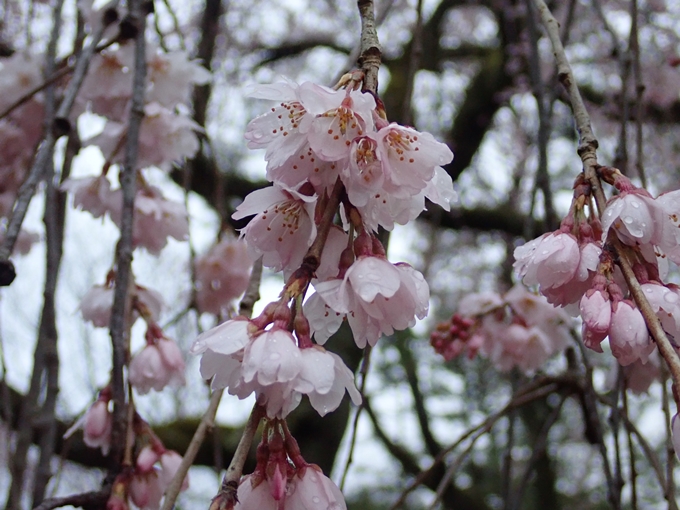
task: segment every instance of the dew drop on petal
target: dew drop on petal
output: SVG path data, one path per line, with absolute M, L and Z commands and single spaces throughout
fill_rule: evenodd
M 633 208 L 637 208 L 636 209 L 640 207 L 640 206 L 639 202 L 635 201 L 631 201 L 631 204 L 630 204 Z
M 316 504 L 318 504 L 320 502 L 320 498 L 317 496 L 315 496 L 312 498 L 312 502 Z
M 280 359 L 280 357 L 281 357 L 279 353 L 271 353 L 269 357 L 270 359 L 274 361 Z
M 629 224 L 633 223 L 633 218 L 629 216 L 628 216 L 624 218 L 623 217 L 623 222 L 628 225 L 631 225 Z
M 677 303 L 680 299 L 680 297 L 675 293 L 671 291 L 668 292 L 664 294 L 664 300 L 668 302 L 669 303 Z

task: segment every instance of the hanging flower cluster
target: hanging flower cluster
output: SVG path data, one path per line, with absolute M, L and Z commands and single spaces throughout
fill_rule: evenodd
M 608 337 L 612 353 L 623 367 L 639 361 L 645 364 L 656 346 L 649 334 L 645 320 L 634 302 L 608 247 L 614 240 L 627 246 L 627 256 L 646 296 L 670 339 L 676 339 L 680 333 L 680 289 L 676 285 L 664 282 L 668 269 L 668 260 L 680 264 L 680 191 L 672 191 L 653 198 L 646 190 L 636 187 L 615 168 L 600 167 L 600 177 L 620 191 L 608 201 L 600 223 L 590 201 L 590 189 L 581 176 L 577 181 L 571 208 L 558 231 L 546 234 L 515 249 L 515 267 L 527 285 L 537 285 L 541 293 L 552 303 L 581 316 L 584 345 L 602 353 L 601 342 Z
M 447 361 L 465 352 L 469 358 L 474 358 L 478 353 L 490 360 L 498 370 L 506 371 L 516 367 L 525 372 L 532 372 L 539 368 L 551 356 L 567 347 L 569 340 L 569 328 L 570 318 L 567 314 L 551 305 L 542 297 L 531 293 L 518 284 L 503 295 L 491 292 L 468 295 L 460 301 L 458 312 L 448 321 L 439 323 L 431 335 L 431 344 Z
M 454 194 L 451 178 L 441 166 L 451 161 L 453 153 L 429 134 L 386 121 L 384 111 L 373 95 L 357 90 L 360 80 L 351 75 L 344 80 L 345 90 L 334 90 L 307 82 L 300 85 L 288 81 L 254 88 L 251 96 L 278 101 L 268 112 L 250 122 L 245 134 L 249 147 L 266 149 L 267 175 L 274 185 L 248 195 L 232 217 L 239 219 L 254 216 L 241 232 L 253 257 L 261 257 L 264 265 L 285 273 L 287 282 L 279 301 L 269 304 L 260 316 L 252 320 L 236 317 L 201 335 L 192 346 L 192 354 L 202 354 L 201 371 L 204 378 L 212 378 L 213 388 L 224 388 L 243 399 L 254 392 L 270 418 L 284 418 L 307 394 L 313 407 L 322 415 L 338 407 L 346 390 L 356 404 L 361 400 L 353 380 L 353 374 L 338 356 L 321 347 L 346 319 L 358 346 L 375 345 L 381 335 L 407 328 L 428 313 L 429 289 L 421 273 L 405 263 L 388 262 L 384 248 L 375 233 L 380 226 L 388 229 L 415 219 L 425 207 L 425 197 L 447 209 Z M 317 291 L 302 304 L 310 283 Z
M 235 495 L 229 492 L 221 492 L 213 500 L 209 509 L 262 510 L 292 510 L 313 509 L 346 510 L 345 500 L 339 488 L 316 465 L 307 463 L 302 456 L 296 441 L 289 432 L 284 422 L 273 420 L 266 425 L 261 442 L 258 446 L 256 454 L 257 462 L 254 472 L 241 479 Z

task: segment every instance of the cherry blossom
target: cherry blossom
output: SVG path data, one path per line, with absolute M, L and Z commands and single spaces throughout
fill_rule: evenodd
M 77 430 L 83 428 L 83 440 L 86 445 L 91 448 L 100 448 L 103 455 L 108 455 L 110 449 L 113 420 L 112 416 L 108 409 L 108 404 L 110 400 L 110 392 L 104 389 L 100 394 L 99 398 L 91 405 L 83 416 L 63 435 L 66 440 Z
M 246 291 L 252 266 L 252 259 L 248 256 L 246 244 L 230 235 L 224 235 L 222 239 L 205 254 L 197 257 L 194 263 L 196 286 L 196 304 L 199 311 L 219 315 L 233 306 L 233 301 Z
M 655 347 L 649 336 L 646 323 L 639 310 L 630 301 L 624 300 L 612 305 L 611 325 L 609 331 L 610 348 L 620 364 L 626 366 L 639 359 L 645 362 Z
M 145 347 L 132 358 L 129 367 L 129 382 L 142 395 L 147 393 L 152 389 L 160 391 L 167 385 L 177 386 L 185 384 L 184 372 L 185 368 L 185 363 L 177 345 L 172 341 L 164 337 L 158 338 L 151 337 Z
M 119 203 L 122 203 L 122 194 L 120 189 L 116 190 L 112 190 L 110 182 L 104 174 L 96 177 L 75 178 L 70 178 L 63 182 L 60 190 L 69 192 L 73 194 L 74 207 L 90 212 L 94 218 L 98 218 L 113 210 L 119 209 Z
M 252 259 L 263 256 L 263 264 L 277 271 L 284 269 L 295 269 L 300 265 L 307 250 L 316 236 L 316 227 L 314 221 L 314 210 L 317 196 L 310 196 L 274 185 L 274 186 L 255 191 L 247 196 L 243 203 L 239 205 L 232 217 L 238 220 L 252 215 L 256 215 L 241 232 L 247 243 Z

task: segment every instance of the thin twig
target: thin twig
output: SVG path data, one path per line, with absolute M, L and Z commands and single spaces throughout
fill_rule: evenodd
M 399 498 L 390 508 L 390 510 L 395 510 L 403 505 L 407 496 L 421 484 L 433 471 L 437 465 L 444 461 L 448 454 L 469 438 L 472 438 L 473 444 L 482 435 L 492 428 L 495 423 L 508 412 L 521 406 L 546 396 L 558 389 L 557 381 L 550 378 L 546 378 L 541 380 L 534 382 L 520 389 L 513 397 L 500 411 L 488 417 L 481 423 L 469 429 L 464 433 L 453 443 L 439 454 L 432 462 L 428 468 L 420 473 L 412 483 L 402 493 Z M 447 472 L 449 479 L 452 474 Z M 437 501 L 442 496 L 438 495 Z
M 126 434 L 125 427 L 125 385 L 123 375 L 123 368 L 126 362 L 127 352 L 127 333 L 130 326 L 127 322 L 130 305 L 128 292 L 131 279 L 132 239 L 134 203 L 136 192 L 136 169 L 140 127 L 144 112 L 144 103 L 146 68 L 145 16 L 143 12 L 142 0 L 131 0 L 129 15 L 136 28 L 133 84 L 128 132 L 124 162 L 120 177 L 120 184 L 123 196 L 120 230 L 121 234 L 117 245 L 116 262 L 116 276 L 110 326 L 110 333 L 113 350 L 112 374 L 111 378 L 113 407 L 112 454 L 112 473 L 117 473 L 121 461 Z
M 237 487 L 239 481 L 241 477 L 244 465 L 251 447 L 254 436 L 261 420 L 266 414 L 265 409 L 258 404 L 255 404 L 243 432 L 242 436 L 236 449 L 233 457 L 222 481 L 222 490 L 229 490 L 229 487 Z
M 636 125 L 636 167 L 642 187 L 646 187 L 647 183 L 643 159 L 643 129 L 642 120 L 644 109 L 643 95 L 645 88 L 642 78 L 642 74 L 640 60 L 640 51 L 638 37 L 638 4 L 637 0 L 631 0 L 631 28 L 629 46 L 629 50 L 632 54 L 632 63 L 636 97 L 635 121 Z
M 68 506 L 88 508 L 105 508 L 109 495 L 110 490 L 101 490 L 92 492 L 84 493 L 63 497 L 50 498 L 43 501 L 40 505 L 36 506 L 33 510 L 50 510 L 61 507 Z
M 185 452 L 179 467 L 165 493 L 165 499 L 161 510 L 172 510 L 186 476 L 208 431 L 214 427 L 214 420 L 224 389 L 219 389 L 212 393 L 208 408 L 204 414 Z M 255 301 L 259 301 L 259 291 L 262 274 L 262 258 L 255 262 L 252 270 L 247 289 L 239 308 L 241 314 L 250 318 Z
M 358 431 L 358 422 L 363 408 L 364 408 L 363 403 L 359 406 L 356 409 L 352 423 L 352 428 L 349 451 L 339 486 L 341 490 L 344 490 L 345 481 L 351 465 L 353 461 L 353 457 Z M 363 401 L 364 399 L 366 383 L 370 365 L 370 356 L 373 348 L 369 345 L 364 349 L 362 363 L 360 369 L 360 373 L 362 377 L 359 389 Z

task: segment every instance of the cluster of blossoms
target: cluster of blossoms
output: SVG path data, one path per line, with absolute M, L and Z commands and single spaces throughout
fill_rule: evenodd
M 425 208 L 425 198 L 447 209 L 454 194 L 451 178 L 441 166 L 450 162 L 453 156 L 447 145 L 435 141 L 431 135 L 387 121 L 381 103 L 371 94 L 356 90 L 361 80 L 353 73 L 340 82 L 346 90 L 335 90 L 309 83 L 298 85 L 289 81 L 254 88 L 251 96 L 278 101 L 270 111 L 250 122 L 245 135 L 250 148 L 266 149 L 267 175 L 273 186 L 249 194 L 232 215 L 236 220 L 254 216 L 241 231 L 251 258 L 261 258 L 263 265 L 284 273 L 287 282 L 278 300 L 268 304 L 257 318 L 235 317 L 198 336 L 190 352 L 201 355 L 201 373 L 216 388 L 223 388 L 242 399 L 254 393 L 267 416 L 269 427 L 258 450 L 258 464 L 254 473 L 241 479 L 237 500 L 213 502 L 213 507 L 250 509 L 323 508 L 341 510 L 346 507 L 339 489 L 315 467 L 304 463 L 291 436 L 282 437 L 277 425 L 307 396 L 321 416 L 339 407 L 346 391 L 356 405 L 362 400 L 354 382 L 354 375 L 340 357 L 321 346 L 347 320 L 358 348 L 375 345 L 379 338 L 414 325 L 416 320 L 427 315 L 430 290 L 421 273 L 406 263 L 391 264 L 376 234 L 380 226 L 388 230 L 415 219 Z M 207 261 L 195 267 L 209 274 Z M 304 300 L 311 284 L 316 292 Z M 196 299 L 205 291 L 202 283 Z
M 289 82 L 255 87 L 252 96 L 279 101 L 269 112 L 251 121 L 245 134 L 251 148 L 266 148 L 267 175 L 274 185 L 248 195 L 232 216 L 237 219 L 254 216 L 241 232 L 252 258 L 262 257 L 263 264 L 285 274 L 288 281 L 279 301 L 269 304 L 258 318 L 249 321 L 244 318 L 232 319 L 198 337 L 191 351 L 202 355 L 201 370 L 205 378 L 213 377 L 213 387 L 227 387 L 229 392 L 242 398 L 254 392 L 270 417 L 284 417 L 299 404 L 302 394 L 308 394 L 312 404 L 322 415 L 338 407 L 346 388 L 355 401 L 359 400 L 351 373 L 338 356 L 320 347 L 347 319 L 358 347 L 375 344 L 381 335 L 405 329 L 427 314 L 430 291 L 421 273 L 406 263 L 393 264 L 387 260 L 384 248 L 374 233 L 381 226 L 387 229 L 414 219 L 425 207 L 425 197 L 447 208 L 454 194 L 450 176 L 439 166 L 451 162 L 452 154 L 446 145 L 435 141 L 431 135 L 386 121 L 373 95 L 358 91 L 350 74 L 344 90 L 334 90 L 307 82 L 300 85 Z M 317 291 L 300 306 L 310 282 Z M 318 259 L 312 267 L 307 258 L 311 252 Z M 337 212 L 342 222 L 330 223 Z M 337 211 L 329 206 L 336 197 Z
M 669 262 L 680 263 L 680 191 L 667 192 L 654 199 L 646 190 L 636 187 L 616 169 L 602 166 L 599 171 L 602 178 L 620 192 L 608 201 L 600 223 L 589 202 L 590 188 L 581 177 L 577 180 L 571 210 L 558 231 L 545 234 L 515 250 L 515 267 L 526 284 L 538 286 L 540 292 L 552 303 L 582 317 L 583 344 L 592 349 L 602 353 L 601 342 L 608 337 L 611 351 L 621 365 L 626 366 L 638 361 L 645 363 L 656 347 L 649 334 L 645 320 L 631 297 L 620 270 L 613 259 L 608 244 L 615 242 L 626 245 L 626 255 L 649 302 L 671 340 L 680 335 L 680 289 L 676 285 L 664 282 Z M 590 216 L 586 215 L 585 208 L 590 208 Z
M 448 321 L 439 323 L 431 335 L 431 343 L 435 350 L 448 361 L 464 352 L 471 358 L 479 354 L 489 359 L 499 370 L 506 371 L 516 367 L 525 372 L 535 371 L 551 356 L 567 347 L 570 335 L 569 330 L 570 316 L 549 304 L 544 298 L 531 293 L 521 286 L 517 285 L 503 295 L 492 292 L 467 295 L 460 303 L 458 312 Z
M 126 501 L 128 497 L 140 509 L 158 510 L 163 495 L 178 470 L 182 458 L 177 452 L 166 449 L 162 442 L 153 432 L 147 423 L 137 416 L 134 421 L 133 428 L 138 439 L 144 444 L 136 453 L 134 468 L 125 472 L 117 477 L 112 497 L 119 500 L 117 505 L 108 508 L 128 508 Z M 107 455 L 111 446 L 111 435 L 113 419 L 109 409 L 111 398 L 111 388 L 107 386 L 100 392 L 97 400 L 87 411 L 65 434 L 65 438 L 69 437 L 77 430 L 82 428 L 84 443 L 91 448 L 100 448 L 103 454 Z M 190 483 L 186 477 L 180 489 L 185 491 Z
M 243 477 L 235 491 L 227 488 L 214 498 L 210 508 L 233 508 L 237 510 L 298 510 L 307 509 L 346 510 L 346 505 L 341 491 L 330 479 L 326 477 L 318 466 L 306 462 L 302 456 L 297 443 L 283 422 L 272 420 L 266 426 L 256 453 L 257 464 L 253 473 Z

